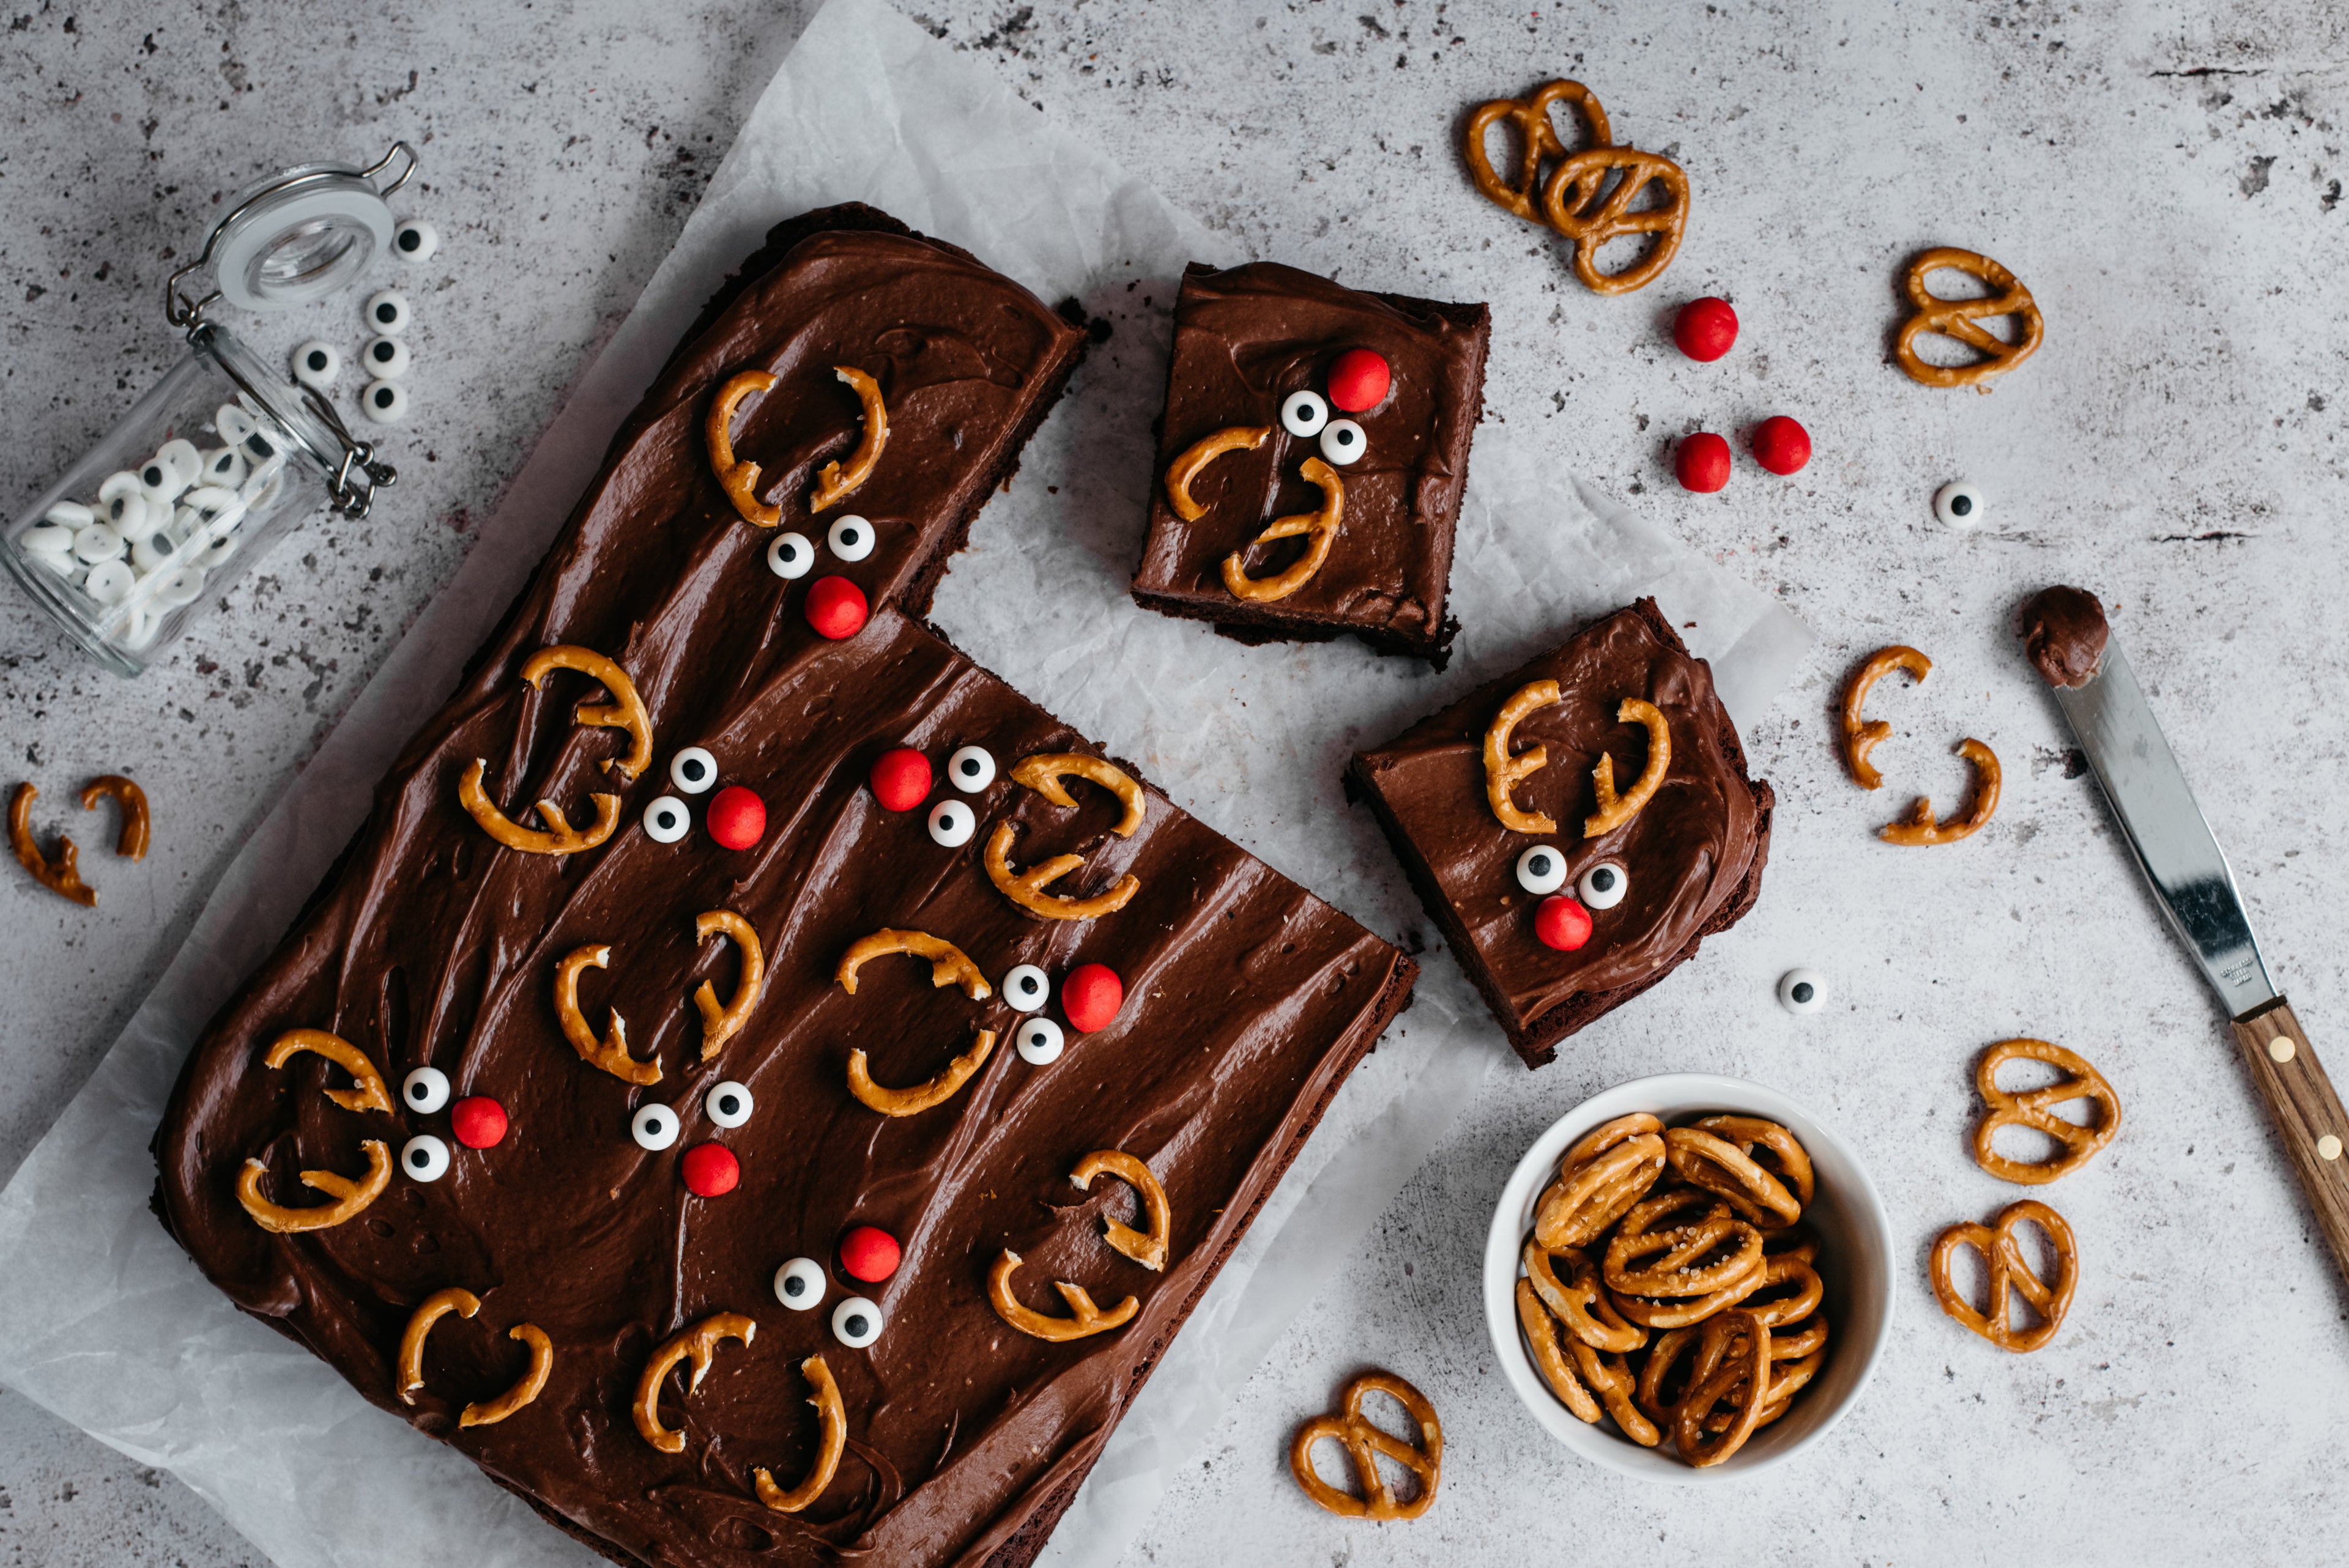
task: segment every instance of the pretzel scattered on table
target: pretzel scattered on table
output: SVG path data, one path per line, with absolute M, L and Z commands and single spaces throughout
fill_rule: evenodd
M 2009 1352 L 2028 1353 L 2047 1344 L 2061 1326 L 2077 1284 L 2078 1261 L 2075 1239 L 2067 1222 L 2053 1209 L 2034 1200 L 2022 1200 L 2001 1211 L 1994 1228 L 1966 1221 L 1945 1230 L 1935 1243 L 1930 1260 L 1930 1283 L 1944 1313 L 1973 1332 Z M 1987 1310 L 1978 1310 L 1957 1292 L 1950 1273 L 1950 1259 L 1960 1245 L 1971 1245 L 1984 1260 L 1988 1282 Z M 2056 1265 L 2054 1281 L 2043 1281 L 2023 1255 L 2016 1227 L 2026 1222 L 2039 1225 L 2053 1246 Z M 2043 1319 L 2035 1327 L 2018 1331 L 2013 1325 L 2010 1288 Z
M 1579 82 L 1559 78 L 1547 84 L 1524 99 L 1500 98 L 1482 104 L 1469 118 L 1464 146 L 1472 179 L 1485 198 L 1527 222 L 1543 222 L 1536 193 L 1541 183 L 1541 164 L 1547 160 L 1566 158 L 1566 149 L 1548 113 L 1553 103 L 1567 102 L 1580 112 L 1589 129 L 1591 148 L 1609 147 L 1612 136 L 1605 111 L 1595 93 Z M 1516 129 L 1522 148 L 1516 178 L 1506 180 L 1491 160 L 1486 139 L 1491 127 L 1506 121 Z
M 686 1393 L 696 1391 L 709 1369 L 716 1350 L 725 1339 L 736 1339 L 748 1346 L 755 1337 L 757 1324 L 745 1315 L 719 1312 L 677 1334 L 656 1349 L 638 1379 L 631 1411 L 636 1429 L 654 1448 L 669 1454 L 682 1453 L 686 1444 L 685 1433 L 663 1427 L 657 1408 L 661 1387 L 668 1373 L 681 1361 L 690 1358 L 692 1368 Z
M 1164 1186 L 1143 1161 L 1122 1150 L 1108 1150 L 1087 1154 L 1071 1172 L 1071 1181 L 1081 1190 L 1088 1190 L 1094 1176 L 1106 1172 L 1132 1186 L 1141 1200 L 1148 1231 L 1138 1231 L 1108 1214 L 1103 1216 L 1105 1243 L 1116 1251 L 1154 1272 L 1163 1272 L 1167 1259 L 1171 1234 L 1171 1208 Z
M 818 1500 L 834 1477 L 845 1447 L 846 1423 L 843 1405 L 837 1384 L 820 1353 L 802 1361 L 800 1369 L 813 1391 L 808 1402 L 818 1410 L 820 1426 L 819 1450 L 807 1474 L 797 1486 L 786 1491 L 776 1485 L 768 1469 L 757 1468 L 752 1470 L 753 1487 L 761 1503 L 771 1511 L 798 1513 Z
M 1440 1423 L 1433 1406 L 1413 1386 L 1392 1373 L 1371 1370 L 1348 1384 L 1341 1398 L 1342 1413 L 1324 1413 L 1301 1426 L 1291 1444 L 1290 1467 L 1299 1484 L 1313 1501 L 1336 1515 L 1383 1522 L 1420 1518 L 1433 1505 L 1440 1483 L 1444 1440 Z M 1312 1447 L 1322 1438 L 1336 1438 L 1347 1450 L 1365 1497 L 1358 1498 L 1322 1480 L 1312 1461 Z M 1401 1404 L 1419 1431 L 1416 1443 L 1389 1433 L 1362 1416 L 1363 1402 L 1373 1392 L 1384 1393 Z M 1410 1471 L 1418 1482 L 1417 1496 L 1399 1501 L 1376 1466 L 1375 1455 L 1382 1455 Z
M 1254 603 L 1272 603 L 1287 598 L 1303 587 L 1325 564 L 1342 523 L 1345 496 L 1342 482 L 1337 471 L 1319 457 L 1308 457 L 1301 468 L 1302 477 L 1322 491 L 1321 504 L 1312 511 L 1288 515 L 1275 520 L 1245 546 L 1226 556 L 1220 565 L 1224 584 L 1235 596 Z M 1246 560 L 1247 551 L 1285 538 L 1304 536 L 1308 546 L 1298 560 L 1276 574 L 1257 579 L 1247 574 Z
M 710 1059 L 747 1022 L 760 996 L 764 979 L 763 953 L 755 929 L 746 918 L 732 911 L 721 909 L 703 913 L 695 919 L 695 933 L 698 944 L 717 934 L 735 943 L 740 956 L 740 977 L 732 1000 L 721 1005 L 711 982 L 703 980 L 692 997 L 703 1021 L 702 1060 Z
M 2003 265 L 1977 253 L 1952 247 L 1936 247 L 1920 253 L 1907 265 L 1902 286 L 1916 312 L 1902 325 L 1896 346 L 1896 361 L 1914 381 L 1935 387 L 1976 386 L 2016 367 L 2033 353 L 2044 338 L 2044 322 L 2029 290 Z M 1916 338 L 1928 333 L 1954 339 L 1986 356 L 1964 366 L 1942 366 L 1927 364 L 1916 352 Z M 1927 285 L 1928 273 L 1943 268 L 1972 276 L 1992 291 L 1988 297 L 1953 301 L 1931 294 Z M 2004 343 L 1978 324 L 1984 318 L 2015 316 L 2020 331 L 2015 343 Z
M 770 392 L 777 383 L 777 377 L 762 371 L 743 371 L 730 377 L 716 395 L 705 422 L 705 445 L 712 470 L 740 518 L 759 527 L 776 527 L 781 520 L 781 508 L 760 500 L 756 491 L 761 474 L 761 465 L 747 459 L 738 459 L 732 447 L 730 422 L 739 405 L 750 395 Z
M 580 1008 L 578 995 L 579 975 L 587 968 L 605 969 L 611 952 L 607 944 L 591 944 L 574 950 L 558 963 L 554 982 L 554 1006 L 563 1033 L 583 1061 L 632 1085 L 646 1087 L 659 1082 L 663 1074 L 657 1059 L 633 1059 L 628 1049 L 625 1021 L 616 1006 L 610 1008 L 608 1031 L 599 1039 Z
M 1868 758 L 1875 746 L 1890 736 L 1892 727 L 1887 720 L 1864 721 L 1861 708 L 1875 682 L 1894 669 L 1905 670 L 1916 683 L 1921 684 L 1932 669 L 1930 658 L 1913 647 L 1897 645 L 1878 649 L 1855 669 L 1845 689 L 1841 713 L 1845 760 L 1854 780 L 1865 789 L 1881 789 L 1883 777 Z
M 653 743 L 649 716 L 629 676 L 616 662 L 595 650 L 578 645 L 560 645 L 541 648 L 523 665 L 520 677 L 534 689 L 541 689 L 544 675 L 558 667 L 587 675 L 605 687 L 611 700 L 603 704 L 582 700 L 574 707 L 574 723 L 583 727 L 619 728 L 629 736 L 632 748 L 625 758 L 606 758 L 600 765 L 604 771 L 616 774 L 623 782 L 633 780 L 651 764 Z
M 110 797 L 116 800 L 120 815 L 120 824 L 114 852 L 118 857 L 141 861 L 150 847 L 150 818 L 149 804 L 141 788 L 125 775 L 109 774 L 93 779 L 79 793 L 82 810 L 94 810 L 99 799 Z
M 862 406 L 863 432 L 860 442 L 844 465 L 837 460 L 826 464 L 820 473 L 818 485 L 810 500 L 810 512 L 818 514 L 849 496 L 865 482 L 879 460 L 889 433 L 885 407 L 877 381 L 866 372 L 852 366 L 837 366 L 833 368 L 838 379 L 856 392 Z
M 1612 755 L 1603 750 L 1592 772 L 1599 810 L 1584 820 L 1585 838 L 1595 838 L 1620 827 L 1634 818 L 1652 799 L 1670 771 L 1671 745 L 1669 725 L 1662 712 L 1643 698 L 1625 698 L 1619 707 L 1618 723 L 1639 723 L 1647 729 L 1650 744 L 1645 767 L 1630 789 L 1619 796 L 1615 788 Z
M 1271 435 L 1271 427 L 1228 427 L 1211 433 L 1178 455 L 1166 470 L 1163 482 L 1171 507 L 1185 522 L 1195 522 L 1206 515 L 1206 507 L 1191 496 L 1189 486 L 1200 472 L 1216 458 L 1229 451 L 1258 449 Z
M 1997 757 L 1985 744 L 1970 738 L 1961 741 L 1955 751 L 1973 765 L 1975 778 L 1971 804 L 1964 815 L 1936 820 L 1930 797 L 1917 797 L 1908 820 L 1883 825 L 1878 830 L 1879 839 L 1897 845 L 1918 847 L 1954 842 L 1971 836 L 1992 820 L 2000 800 L 2002 775 Z
M 1566 158 L 1553 170 L 1543 190 L 1542 214 L 1551 228 L 1576 243 L 1572 266 L 1578 280 L 1595 294 L 1616 294 L 1635 291 L 1660 276 L 1673 259 L 1684 235 L 1690 210 L 1690 190 L 1685 173 L 1676 163 L 1660 154 L 1611 146 L 1596 147 Z M 1653 233 L 1656 242 L 1648 254 L 1629 267 L 1611 274 L 1599 272 L 1596 259 L 1599 249 L 1619 236 Z M 1630 204 L 1652 186 L 1667 198 L 1663 206 L 1632 211 Z
M 990 1304 L 1007 1324 L 1031 1336 L 1056 1343 L 1071 1341 L 1114 1329 L 1130 1321 L 1139 1310 L 1139 1300 L 1132 1295 L 1107 1310 L 1098 1307 L 1086 1289 L 1065 1281 L 1052 1282 L 1073 1314 L 1068 1318 L 1054 1317 L 1024 1305 L 1012 1293 L 1010 1280 L 1023 1262 L 1019 1254 L 1006 1248 L 990 1269 L 988 1288 Z
M 2054 1043 L 2027 1037 L 2000 1041 L 1985 1052 L 1977 1068 L 1977 1088 L 1991 1111 L 1975 1130 L 1974 1157 L 1979 1166 L 1992 1176 L 2019 1184 L 2044 1185 L 2080 1168 L 2112 1140 L 2118 1130 L 2121 1111 L 2116 1092 L 2099 1072 L 2081 1056 Z M 2018 1161 L 1997 1153 L 1992 1145 L 1996 1130 L 2009 1125 L 2023 1126 L 2048 1136 L 2061 1151 L 2045 1161 Z M 1997 1072 L 2006 1062 L 2019 1058 L 2039 1060 L 2070 1076 L 2050 1087 L 2010 1092 L 1997 1085 Z M 2054 1106 L 2083 1099 L 2094 1103 L 2096 1121 L 2084 1127 L 2054 1114 Z
M 1512 695 L 1497 711 L 1485 734 L 1483 749 L 1488 802 L 1501 825 L 1516 832 L 1537 835 L 1556 832 L 1557 821 L 1544 812 L 1521 810 L 1516 804 L 1511 793 L 1517 783 L 1547 765 L 1547 745 L 1538 742 L 1515 756 L 1509 751 L 1515 727 L 1533 712 L 1561 700 L 1560 687 L 1556 680 L 1546 679 L 1530 682 Z
M 9 818 L 9 833 L 12 849 L 20 863 L 45 887 L 85 906 L 95 906 L 97 892 L 81 881 L 78 872 L 78 847 L 70 838 L 60 834 L 55 862 L 46 859 L 30 829 L 30 808 L 39 790 L 29 780 L 19 784 L 12 799 Z

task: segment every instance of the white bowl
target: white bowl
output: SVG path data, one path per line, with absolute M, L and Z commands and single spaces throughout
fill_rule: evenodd
M 1483 1290 L 1490 1334 L 1503 1375 L 1540 1424 L 1577 1454 L 1628 1475 L 1658 1481 L 1701 1483 L 1756 1473 L 1784 1462 L 1824 1436 L 1860 1396 L 1890 1333 L 1894 1244 L 1883 1202 L 1854 1152 L 1804 1107 L 1775 1091 L 1744 1080 L 1709 1074 L 1669 1074 L 1639 1079 L 1610 1088 L 1583 1102 L 1550 1127 L 1530 1148 L 1502 1191 L 1487 1241 Z M 1634 1111 L 1649 1111 L 1669 1123 L 1708 1111 L 1758 1115 L 1784 1125 L 1800 1140 L 1813 1161 L 1817 1191 L 1803 1218 L 1821 1239 L 1817 1264 L 1831 1334 L 1826 1368 L 1785 1413 L 1719 1465 L 1695 1469 L 1669 1450 L 1645 1449 L 1622 1436 L 1609 1419 L 1588 1425 L 1572 1415 L 1542 1381 L 1522 1336 L 1515 1300 L 1523 1248 L 1539 1197 L 1570 1143 L 1601 1123 Z

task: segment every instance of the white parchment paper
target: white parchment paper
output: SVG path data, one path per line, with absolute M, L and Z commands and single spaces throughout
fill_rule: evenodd
M 1012 94 L 985 64 L 939 44 L 877 0 L 831 0 L 762 97 L 671 254 L 532 456 L 480 542 L 223 876 L 180 954 L 89 1082 L 0 1195 L 0 1379 L 141 1462 L 171 1470 L 284 1568 L 450 1562 L 514 1565 L 598 1562 L 446 1448 L 367 1405 L 321 1361 L 231 1307 L 162 1232 L 147 1207 L 156 1175 L 147 1149 L 181 1062 L 203 1024 L 273 946 L 361 819 L 375 781 L 527 578 L 617 427 L 709 292 L 778 219 L 831 201 L 864 201 L 974 253 L 1052 301 L 1073 295 L 1112 327 L 1030 447 L 1014 490 L 992 501 L 939 592 L 935 618 L 972 655 L 1080 729 L 1142 764 L 1173 799 L 1385 935 L 1416 944 L 1427 923 L 1366 811 L 1344 805 L 1338 782 L 1346 757 L 1602 612 L 1651 591 L 1714 667 L 1733 715 L 1748 724 L 1766 707 L 1809 640 L 1791 615 L 1588 489 L 1564 483 L 1527 444 L 1491 423 L 1478 432 L 1454 573 L 1454 611 L 1469 628 L 1446 675 L 1341 644 L 1247 648 L 1133 606 L 1125 586 L 1139 549 L 1176 278 L 1185 261 L 1243 258 Z M 1402 1185 L 1506 1047 L 1448 954 L 1429 951 L 1416 1004 L 1353 1078 L 1127 1417 L 1051 1544 L 1050 1562 L 1112 1563 L 1229 1398 Z M 1413 293 L 1412 278 L 1367 283 Z

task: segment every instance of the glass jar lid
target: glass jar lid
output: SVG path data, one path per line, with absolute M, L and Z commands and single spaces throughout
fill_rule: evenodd
M 387 199 L 405 184 L 416 167 L 415 154 L 405 142 L 397 142 L 382 160 L 364 170 L 329 163 L 301 164 L 239 190 L 197 259 L 166 282 L 166 313 L 174 326 L 191 327 L 200 322 L 206 308 L 218 300 L 262 313 L 307 304 L 346 286 L 389 243 L 395 223 Z M 214 275 L 215 288 L 201 299 L 191 301 L 181 286 L 192 273 L 208 266 Z M 375 182 L 397 160 L 403 164 L 397 177 L 380 187 Z

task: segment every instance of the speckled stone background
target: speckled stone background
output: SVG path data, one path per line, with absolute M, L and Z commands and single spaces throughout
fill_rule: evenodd
M 1447 1563 L 1540 1555 L 1622 1563 L 2322 1560 L 2349 1554 L 2336 1413 L 2349 1398 L 2349 1315 L 2211 1004 L 2166 932 L 2006 629 L 2021 595 L 2055 578 L 2099 589 L 2237 868 L 2274 966 L 2320 1045 L 2349 1039 L 2337 827 L 2349 734 L 2344 535 L 2349 14 L 2325 0 L 2234 4 L 1572 5 L 1536 11 L 1413 0 L 1032 5 L 926 0 L 917 17 L 1247 249 L 1377 287 L 1495 304 L 1488 418 L 1533 429 L 1565 474 L 1588 476 L 1775 593 L 1821 632 L 1821 645 L 1748 748 L 1781 798 L 1771 871 L 1756 913 L 1648 998 L 1588 1031 L 1543 1073 L 1499 1072 L 1343 1274 L 1285 1336 L 1125 1562 Z M 53 804 L 96 770 L 130 771 L 155 800 L 156 851 L 139 866 L 92 856 L 96 913 L 0 876 L 0 1174 L 12 1170 L 116 1034 L 237 845 L 464 552 L 533 441 L 668 245 L 805 14 L 799 5 L 402 5 L 360 21 L 318 6 L 0 0 L 0 503 L 27 500 L 175 356 L 159 286 L 245 179 L 301 158 L 368 159 L 402 136 L 426 158 L 409 209 L 440 226 L 442 253 L 413 277 L 416 418 L 391 439 L 403 483 L 372 521 L 306 524 L 144 680 L 125 684 L 88 665 L 14 590 L 0 593 L 0 784 L 32 777 Z M 1615 1479 L 1550 1446 L 1492 1370 L 1475 1274 L 1493 1193 L 1541 1127 L 1601 1086 L 1674 1068 L 1741 1073 L 1793 1092 L 1832 1119 L 1870 1162 L 1903 1245 L 1892 1346 L 1865 1401 L 1818 1450 L 1760 1482 L 1666 1490 Z M 1922 1279 L 1931 1234 L 2013 1198 L 1965 1158 L 1973 1056 L 2015 1032 L 2064 1040 L 2104 1068 L 2127 1107 L 2120 1141 L 2049 1194 L 2080 1233 L 2084 1282 L 2064 1333 L 2034 1357 L 2005 1357 L 1939 1316 Z M 1453 150 L 1465 108 L 1566 73 L 1595 86 L 1623 139 L 1677 157 L 1696 190 L 1689 242 L 1661 284 L 1628 300 L 1585 294 L 1539 234 L 1476 199 Z M 232 1564 L 258 1559 L 192 1496 L 0 1390 L 0 1560 L 12 1564 Z M 1288 1433 L 1365 1364 L 1402 1371 L 1435 1398 L 1451 1440 L 1439 1505 L 1415 1524 L 1352 1524 L 1304 1503 L 1280 1466 Z M 1916 387 L 1888 365 L 1899 262 L 1935 242 L 1982 248 L 2016 269 L 2046 310 L 2048 346 L 1989 397 Z M 1934 655 L 1934 679 L 1875 705 L 1896 723 L 1880 797 L 1844 783 L 1827 740 L 1829 705 L 1855 655 L 1897 639 Z M 2006 759 L 2006 803 L 1988 831 L 1951 850 L 1895 851 L 1869 836 L 1914 789 L 1954 799 L 1964 734 Z M 1806 423 L 1818 456 L 1792 481 L 1741 463 L 1721 496 L 1680 494 L 1667 461 L 1683 430 L 1740 430 L 1774 411 Z M 1698 292 L 1733 298 L 1744 335 L 1719 366 L 1682 361 L 1661 325 Z M 358 346 L 355 304 L 254 329 L 273 356 L 315 334 Z M 1797 1020 L 1771 1003 L 1775 976 L 1799 962 L 1828 975 L 1832 1006 Z M 1979 531 L 1940 528 L 1929 495 L 1961 475 L 1990 497 Z

